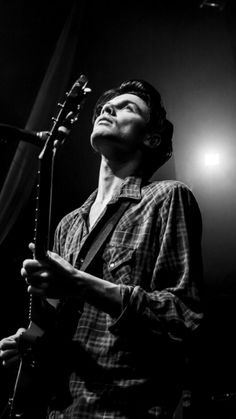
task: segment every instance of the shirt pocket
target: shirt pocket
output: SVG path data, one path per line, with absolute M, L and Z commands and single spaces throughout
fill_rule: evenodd
M 103 263 L 104 261 L 103 269 L 104 279 L 105 279 L 118 284 L 127 284 L 131 283 L 132 273 L 132 269 L 134 265 L 134 261 L 135 249 L 127 246 L 120 246 L 108 245 L 105 249 L 103 256 Z

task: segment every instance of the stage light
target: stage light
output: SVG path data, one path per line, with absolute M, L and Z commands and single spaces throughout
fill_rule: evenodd
M 227 1 L 228 0 L 204 0 L 202 1 L 201 1 L 199 6 L 200 8 L 207 7 L 213 8 L 218 10 L 221 11 L 225 8 Z
M 218 152 L 207 152 L 209 153 L 205 153 L 204 158 L 204 162 L 206 167 L 214 167 L 219 166 L 220 162 L 220 157 Z

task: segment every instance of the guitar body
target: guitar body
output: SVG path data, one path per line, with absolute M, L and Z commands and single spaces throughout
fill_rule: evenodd
M 41 419 L 46 418 L 47 404 L 48 402 L 47 395 L 49 388 L 45 393 L 45 387 L 48 383 L 47 377 L 45 375 L 43 369 L 40 365 L 36 365 L 35 361 L 33 361 L 30 352 L 28 355 L 24 354 L 21 358 L 20 365 L 18 371 L 14 392 L 14 396 L 10 403 L 9 418 L 14 419 L 20 418 L 23 419 Z M 31 324 L 27 330 L 27 334 L 35 331 L 31 331 L 32 326 Z
M 59 323 L 60 315 L 56 317 L 54 312 L 47 303 L 43 302 L 40 297 L 30 296 L 29 321 L 29 327 L 20 339 L 19 348 L 21 359 L 13 394 L 4 413 L 0 417 L 2 419 L 45 419 L 48 403 L 53 401 L 54 393 L 60 394 L 60 381 L 58 372 L 63 373 L 62 358 L 65 342 L 58 341 L 59 337 L 63 328 Z M 62 145 L 69 134 L 73 124 L 77 119 L 86 95 L 92 90 L 86 87 L 87 83 L 86 77 L 82 75 L 73 85 L 71 89 L 66 95 L 66 101 L 60 105 L 60 110 L 56 118 L 53 118 L 54 123 L 44 147 L 38 158 L 38 178 L 35 223 L 34 240 L 35 247 L 34 254 L 35 259 L 41 260 L 46 258 L 49 244 L 52 198 L 53 170 L 56 151 Z M 67 320 L 68 313 L 61 310 L 62 323 L 71 324 Z
M 27 355 L 21 357 L 14 389 L 13 397 L 9 399 L 8 404 L 0 415 L 1 419 L 46 419 L 47 403 L 45 396 L 42 371 L 35 367 Z M 30 325 L 26 332 L 28 333 L 33 325 Z M 43 400 L 42 397 L 42 393 L 40 388 L 43 388 Z
M 53 375 L 53 365 L 48 364 L 52 361 L 42 353 L 47 351 L 47 345 L 45 341 L 46 333 L 45 329 L 41 329 L 37 324 L 31 321 L 26 331 L 20 340 L 19 349 L 21 354 L 20 365 L 18 371 L 13 396 L 10 403 L 9 419 L 15 419 L 19 418 L 26 419 L 42 419 L 46 417 L 47 406 L 50 399 L 53 386 L 52 377 L 50 379 L 50 375 Z M 44 352 L 42 349 L 44 346 Z
M 45 419 L 49 403 L 53 403 L 53 399 L 61 393 L 60 387 L 61 375 L 63 375 L 63 368 L 62 361 L 64 353 L 64 344 L 60 345 L 59 338 L 59 333 L 55 339 L 57 329 L 44 331 L 40 330 L 36 324 L 31 322 L 26 332 L 22 341 L 22 354 L 14 390 L 14 396 L 10 403 L 9 413 L 7 417 L 10 419 Z

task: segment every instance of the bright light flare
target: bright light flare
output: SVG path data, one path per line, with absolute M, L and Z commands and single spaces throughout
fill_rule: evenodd
M 207 152 L 209 153 L 205 153 L 204 158 L 204 163 L 206 167 L 215 167 L 219 166 L 220 162 L 220 156 L 218 152 Z

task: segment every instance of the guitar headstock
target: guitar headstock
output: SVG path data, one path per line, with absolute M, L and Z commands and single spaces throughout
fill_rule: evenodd
M 88 86 L 88 80 L 85 75 L 81 75 L 75 82 L 71 88 L 67 93 L 66 91 L 66 97 L 63 103 L 58 103 L 59 108 L 60 108 L 57 116 L 52 118 L 53 122 L 53 126 L 50 132 L 49 131 L 48 139 L 45 146 L 52 145 L 57 148 L 64 143 L 70 132 L 74 123 L 78 120 L 79 113 L 84 103 L 86 96 L 92 91 Z

